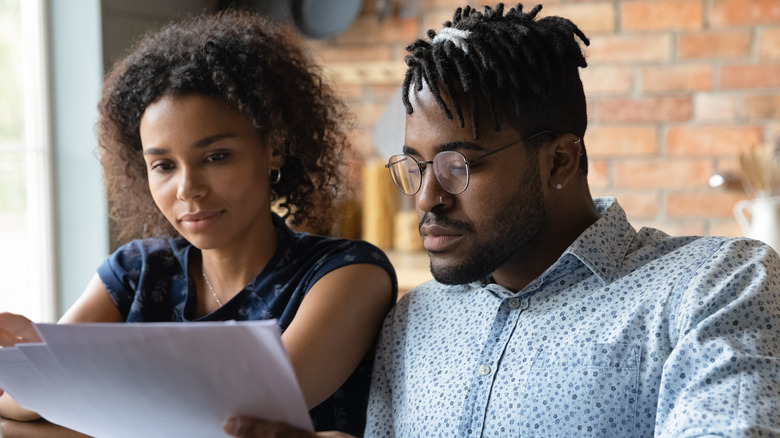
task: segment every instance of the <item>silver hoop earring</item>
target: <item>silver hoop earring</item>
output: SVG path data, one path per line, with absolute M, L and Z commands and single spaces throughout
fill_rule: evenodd
M 270 169 L 269 171 L 269 175 L 271 183 L 272 184 L 276 184 L 280 182 L 281 178 L 281 170 L 279 169 Z

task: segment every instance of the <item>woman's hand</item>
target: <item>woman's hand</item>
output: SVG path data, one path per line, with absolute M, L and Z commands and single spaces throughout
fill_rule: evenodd
M 0 417 L 0 436 L 3 438 L 89 438 L 88 436 L 54 424 L 42 419 L 29 422 L 23 422 L 11 420 Z
M 31 320 L 21 315 L 4 312 L 0 313 L 0 347 L 11 347 L 20 343 L 40 342 L 41 340 Z M 0 415 L 17 420 L 24 421 L 29 421 L 40 417 L 36 413 L 23 408 L 0 389 Z M 3 437 L 14 436 L 5 434 L 5 429 L 9 427 L 18 427 L 6 425 L 12 423 L 2 423 Z M 15 431 L 19 429 L 11 429 Z
M 40 342 L 41 340 L 31 320 L 21 315 L 4 312 L 0 314 L 0 347 L 11 347 L 19 343 Z

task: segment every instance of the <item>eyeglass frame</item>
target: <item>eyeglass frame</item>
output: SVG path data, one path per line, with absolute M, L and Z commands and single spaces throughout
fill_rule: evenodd
M 390 157 L 388 161 L 392 160 L 396 157 L 406 157 L 417 164 L 420 174 L 420 181 L 416 190 L 412 193 L 406 193 L 401 189 L 393 176 L 391 166 L 399 162 L 388 163 L 383 166 L 391 172 L 391 177 L 397 189 L 403 194 L 409 196 L 413 196 L 417 194 L 422 187 L 422 178 L 428 165 L 432 165 L 436 157 L 440 154 L 446 152 L 453 152 L 458 154 L 463 158 L 466 171 L 466 182 L 463 189 L 456 193 L 451 192 L 442 186 L 442 188 L 449 193 L 455 195 L 461 194 L 468 188 L 470 183 L 471 167 L 475 165 L 480 161 L 489 156 L 497 153 L 510 147 L 522 142 L 526 142 L 541 135 L 555 135 L 554 131 L 544 130 L 532 135 L 515 141 L 488 152 L 472 160 L 468 160 L 463 154 L 457 151 L 442 151 L 435 154 L 432 160 L 416 160 L 411 156 L 407 154 L 397 154 Z M 434 176 L 441 186 L 439 178 L 434 171 Z

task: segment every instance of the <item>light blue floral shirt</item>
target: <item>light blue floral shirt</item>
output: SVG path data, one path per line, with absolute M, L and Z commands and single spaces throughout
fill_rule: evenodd
M 610 197 L 595 200 L 603 217 L 585 231 L 545 273 L 517 293 L 484 281 L 453 287 L 430 281 L 407 293 L 387 318 L 378 347 L 369 404 L 366 437 L 607 437 L 778 436 L 780 429 L 780 260 L 774 250 L 755 240 L 714 237 L 672 237 L 648 227 L 635 232 L 621 207 Z

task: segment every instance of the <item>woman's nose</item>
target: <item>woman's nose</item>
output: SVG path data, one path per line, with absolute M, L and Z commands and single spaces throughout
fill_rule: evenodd
M 180 200 L 185 201 L 193 199 L 197 199 L 203 197 L 207 191 L 205 182 L 202 176 L 199 172 L 192 169 L 182 169 L 179 179 L 179 182 L 177 190 L 177 198 Z

